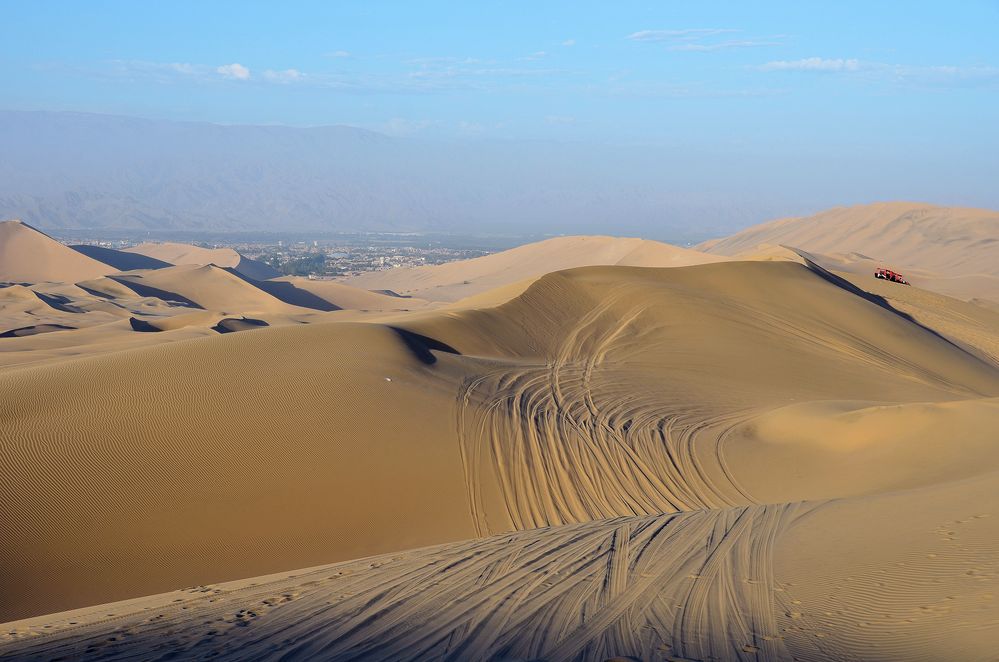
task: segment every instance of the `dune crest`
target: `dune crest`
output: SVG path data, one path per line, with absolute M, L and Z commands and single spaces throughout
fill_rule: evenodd
M 876 266 L 885 265 L 912 275 L 911 282 L 921 287 L 966 300 L 979 297 L 999 302 L 999 212 L 983 209 L 948 207 L 906 202 L 890 202 L 834 208 L 812 216 L 778 219 L 752 227 L 725 238 L 707 241 L 694 248 L 710 254 L 749 259 L 783 245 L 819 254 L 823 265 L 836 270 L 870 274 Z
M 23 283 L 61 282 L 68 283 L 103 276 L 118 270 L 75 251 L 36 229 L 18 220 L 0 221 L 0 282 Z
M 553 238 L 477 258 L 438 265 L 410 268 L 400 268 L 366 273 L 342 279 L 345 283 L 369 290 L 389 290 L 433 301 L 452 302 L 519 282 L 528 283 L 533 279 L 548 273 L 576 267 L 602 265 L 673 267 L 724 261 L 724 257 L 710 255 L 650 240 L 599 236 L 572 236 Z

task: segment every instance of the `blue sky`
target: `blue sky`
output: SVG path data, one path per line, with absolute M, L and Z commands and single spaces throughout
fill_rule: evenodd
M 820 198 L 845 202 L 904 197 L 949 203 L 999 206 L 993 173 L 999 170 L 999 29 L 999 1 L 937 2 L 411 2 L 11 2 L 3 2 L 4 39 L 0 43 L 0 108 L 68 110 L 230 123 L 309 125 L 348 124 L 400 136 L 452 139 L 548 140 L 648 146 L 689 161 L 708 181 L 718 160 L 738 161 L 758 185 L 762 179 L 804 179 L 814 169 L 812 182 L 849 176 L 849 187 L 829 187 Z
M 257 3 L 253 2 L 5 2 L 0 71 L 3 108 L 76 110 L 231 123 L 350 124 L 398 134 L 601 140 L 737 140 L 755 134 L 798 140 L 820 128 L 832 142 L 848 138 L 902 140 L 940 132 L 956 140 L 976 140 L 991 121 L 999 99 L 999 2 L 851 2 L 711 3 L 707 2 L 338 2 Z

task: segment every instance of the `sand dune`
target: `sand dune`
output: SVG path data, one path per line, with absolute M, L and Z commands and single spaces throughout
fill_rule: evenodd
M 845 413 L 918 406 L 924 430 L 992 429 L 999 370 L 989 359 L 952 342 L 877 300 L 796 263 L 737 262 L 672 269 L 590 267 L 541 277 L 521 295 L 496 308 L 420 312 L 407 323 L 340 323 L 274 327 L 0 372 L 0 391 L 6 404 L 0 507 L 7 526 L 0 546 L 5 618 L 14 618 L 195 585 L 504 532 L 617 518 L 733 508 L 814 498 L 854 497 L 978 478 L 999 469 L 999 460 L 981 436 L 958 435 L 945 446 L 928 439 L 918 442 L 933 460 L 928 466 L 900 465 L 897 455 L 909 450 L 902 435 L 881 453 L 863 445 L 864 471 L 851 471 L 851 458 L 809 435 L 786 443 L 778 423 L 762 438 L 753 421 L 830 421 L 862 439 L 889 424 L 878 414 L 839 424 Z M 834 480 L 819 480 L 831 456 L 844 468 Z M 801 411 L 792 406 L 811 402 L 831 404 Z M 44 413 L 33 405 L 45 397 Z
M 344 279 L 347 284 L 370 290 L 388 290 L 433 301 L 454 301 L 522 281 L 525 285 L 535 278 L 555 271 L 582 266 L 608 265 L 673 267 L 722 261 L 722 257 L 709 255 L 658 242 L 640 239 L 596 236 L 574 236 L 554 238 L 478 258 L 439 265 L 411 268 L 401 268 L 367 273 Z
M 364 310 L 411 310 L 421 308 L 426 305 L 426 301 L 418 298 L 408 297 L 403 298 L 387 295 L 329 280 L 311 280 L 306 278 L 291 276 L 287 276 L 274 279 L 270 282 L 287 282 L 296 288 L 304 290 L 327 301 L 339 309 Z
M 982 209 L 941 207 L 918 203 L 895 202 L 835 208 L 809 217 L 779 219 L 750 228 L 726 238 L 708 241 L 694 247 L 711 254 L 747 258 L 783 245 L 825 255 L 829 261 L 822 265 L 837 270 L 872 273 L 874 266 L 884 265 L 913 274 L 912 282 L 927 289 L 964 299 L 979 297 L 999 301 L 999 265 L 996 243 L 999 232 L 999 212 Z
M 17 220 L 0 222 L 0 282 L 25 283 L 36 283 L 52 281 L 71 283 L 114 273 L 116 269 L 77 252 L 32 227 Z
M 247 277 L 262 280 L 279 276 L 281 274 L 262 262 L 247 258 L 231 248 L 209 249 L 192 245 L 172 242 L 146 243 L 125 249 L 125 252 L 139 254 L 175 265 L 211 265 L 232 268 Z
M 118 271 L 125 271 L 141 269 L 156 269 L 171 266 L 171 263 L 141 254 L 92 245 L 72 245 L 69 247 L 80 253 L 112 267 Z
M 687 660 L 992 659 L 999 627 L 993 588 L 999 520 L 999 310 L 943 295 L 937 270 L 953 259 L 952 288 L 966 293 L 993 277 L 987 251 L 996 231 L 990 213 L 897 204 L 838 210 L 809 219 L 788 219 L 703 247 L 717 256 L 638 239 L 560 238 L 461 263 L 374 273 L 341 283 L 293 278 L 261 280 L 238 270 L 240 256 L 158 244 L 164 262 L 203 261 L 0 288 L 0 406 L 0 622 L 0 652 L 1 659 L 534 659 L 557 660 L 660 659 Z M 912 274 L 912 288 L 876 280 L 867 271 L 888 254 Z M 414 299 L 389 296 L 368 289 L 416 293 Z M 854 229 L 862 246 L 835 235 Z
M 290 305 L 254 286 L 236 275 L 216 266 L 182 265 L 163 269 L 119 274 L 112 279 L 131 289 L 141 296 L 150 296 L 182 305 L 226 312 L 254 313 L 265 312 L 292 313 L 305 311 L 301 308 Z
M 652 516 L 636 516 L 507 534 L 224 584 L 201 585 L 156 596 L 6 624 L 0 634 L 0 654 L 11 660 L 59 657 L 113 660 L 157 658 L 167 650 L 173 656 L 227 660 L 300 658 L 347 659 L 642 659 L 695 660 L 988 659 L 994 655 L 995 611 L 991 583 L 998 569 L 991 550 L 999 530 L 994 512 L 995 474 L 969 482 L 927 488 L 903 495 L 764 505 Z
M 421 309 L 427 304 L 421 300 L 384 296 L 337 283 L 292 278 L 263 281 L 254 280 L 227 267 L 184 265 L 135 270 L 69 283 L 0 286 L 0 366 L 23 365 L 91 354 L 103 354 L 134 345 L 146 345 L 216 332 L 221 333 L 259 328 L 260 324 L 244 323 L 243 319 L 259 320 L 271 326 L 329 321 L 322 313 L 336 310 L 338 319 L 361 318 L 367 315 Z M 128 337 L 128 332 L 171 332 L 188 327 L 190 334 L 171 333 L 141 340 Z M 42 331 L 49 337 L 60 331 L 58 338 L 35 339 Z

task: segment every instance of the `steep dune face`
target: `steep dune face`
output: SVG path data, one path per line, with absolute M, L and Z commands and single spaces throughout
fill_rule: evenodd
M 783 513 L 794 508 L 759 505 L 822 498 L 859 498 L 888 490 L 929 488 L 948 481 L 978 480 L 999 469 L 985 438 L 958 436 L 946 447 L 924 439 L 934 461 L 899 463 L 895 455 L 907 452 L 904 430 L 879 453 L 863 432 L 893 427 L 878 408 L 920 407 L 921 428 L 961 430 L 958 420 L 992 428 L 995 406 L 962 404 L 999 396 L 999 367 L 894 310 L 884 301 L 799 264 L 740 262 L 671 269 L 592 267 L 550 274 L 499 307 L 425 312 L 387 324 L 339 323 L 269 328 L 0 373 L 0 402 L 4 402 L 0 483 L 0 518 L 8 522 L 0 550 L 0 593 L 12 597 L 0 620 L 194 585 L 480 536 L 626 517 L 650 518 L 619 532 L 609 523 L 578 544 L 566 533 L 568 572 L 546 598 L 559 603 L 557 633 L 576 628 L 582 587 L 605 581 L 589 564 L 604 562 L 607 544 L 646 547 L 663 572 L 714 573 L 728 552 L 697 557 L 718 531 L 738 531 L 739 549 L 730 568 L 718 590 L 737 583 L 740 591 L 725 615 L 756 608 L 769 634 L 777 598 L 766 590 L 759 596 L 734 578 L 770 573 L 768 557 L 753 552 L 785 528 Z M 830 448 L 837 440 L 806 435 L 790 439 L 781 423 L 798 418 L 820 427 L 826 419 L 860 440 L 858 445 Z M 614 594 L 634 578 L 637 598 L 663 587 L 623 561 L 610 579 Z M 655 538 L 676 512 L 693 512 L 690 536 Z M 633 630 L 613 596 L 593 595 L 594 604 L 612 604 L 606 627 Z M 482 566 L 482 582 L 530 559 L 496 557 L 498 566 Z M 821 484 L 815 481 L 831 456 L 845 475 Z M 544 578 L 533 574 L 510 588 L 525 598 Z M 445 573 L 434 580 L 462 595 L 474 590 Z M 498 604 L 486 596 L 469 618 L 485 619 Z M 711 590 L 695 602 L 712 614 Z M 695 646 L 682 623 L 673 632 Z M 427 566 L 419 557 L 398 572 Z M 468 650 L 494 650 L 477 639 Z M 690 562 L 670 561 L 671 548 Z M 372 571 L 371 584 L 389 580 Z M 802 403 L 830 403 L 798 411 Z
M 608 265 L 672 267 L 723 261 L 723 257 L 709 255 L 649 240 L 592 236 L 574 236 L 554 238 L 478 258 L 439 265 L 372 272 L 345 279 L 347 284 L 370 290 L 385 289 L 434 301 L 454 301 L 518 282 L 531 280 L 548 273 L 581 266 Z
M 836 208 L 808 217 L 780 219 L 753 227 L 726 238 L 703 243 L 695 248 L 712 254 L 733 257 L 745 257 L 783 245 L 827 255 L 844 270 L 859 269 L 869 274 L 874 265 L 883 261 L 898 269 L 915 270 L 911 279 L 914 284 L 966 300 L 977 296 L 999 301 L 999 212 L 981 209 L 940 207 L 926 204 L 896 202 Z
M 70 283 L 103 276 L 118 270 L 77 252 L 39 231 L 17 220 L 0 222 L 0 282 L 25 283 L 58 282 Z

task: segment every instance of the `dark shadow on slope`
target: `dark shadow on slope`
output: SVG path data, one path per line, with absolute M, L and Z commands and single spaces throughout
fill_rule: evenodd
M 62 312 L 75 313 L 87 312 L 76 306 L 72 305 L 72 299 L 63 295 L 47 294 L 35 291 L 34 294 L 42 301 L 51 307 Z
M 87 287 L 80 284 L 75 285 L 92 296 L 108 300 L 114 302 L 114 296 L 110 294 L 93 289 Z
M 140 283 L 136 282 L 130 278 L 129 279 L 112 276 L 107 277 L 127 287 L 140 296 L 147 297 L 158 298 L 165 302 L 181 306 L 203 309 L 199 304 L 177 293 L 171 292 Z M 142 278 L 137 276 L 131 278 Z
M 296 287 L 293 283 L 284 281 L 257 280 L 249 277 L 235 269 L 226 267 L 225 270 L 246 282 L 287 304 L 328 312 L 342 309 L 342 308 L 306 290 Z
M 139 269 L 158 269 L 173 266 L 172 264 L 145 255 L 116 250 L 99 246 L 83 245 L 70 245 L 69 247 L 86 256 L 108 265 L 120 271 L 127 271 Z
M 412 298 L 412 295 L 406 295 L 400 294 L 392 290 L 388 289 L 380 289 L 376 290 L 368 290 L 377 294 L 382 294 L 388 296 L 399 298 Z
M 264 280 L 278 277 L 282 274 L 268 265 L 262 262 L 248 258 L 240 254 L 240 260 L 233 269 L 240 274 L 254 280 Z
M 415 333 L 399 327 L 389 326 L 402 340 L 410 351 L 423 363 L 429 365 L 436 363 L 437 359 L 434 355 L 431 350 L 435 350 L 453 354 L 460 355 L 459 351 L 448 345 L 435 339 Z
M 139 332 L 161 332 L 161 329 L 146 321 L 134 317 L 130 317 L 129 320 L 130 325 L 133 330 Z
M 241 318 L 225 318 L 219 321 L 217 325 L 210 328 L 219 333 L 228 333 L 255 329 L 270 326 L 266 321 L 252 318 L 243 317 Z
M 42 324 L 18 328 L 7 331 L 0 334 L 0 338 L 26 337 L 46 333 L 65 330 L 75 330 L 76 327 L 53 323 L 51 324 Z

